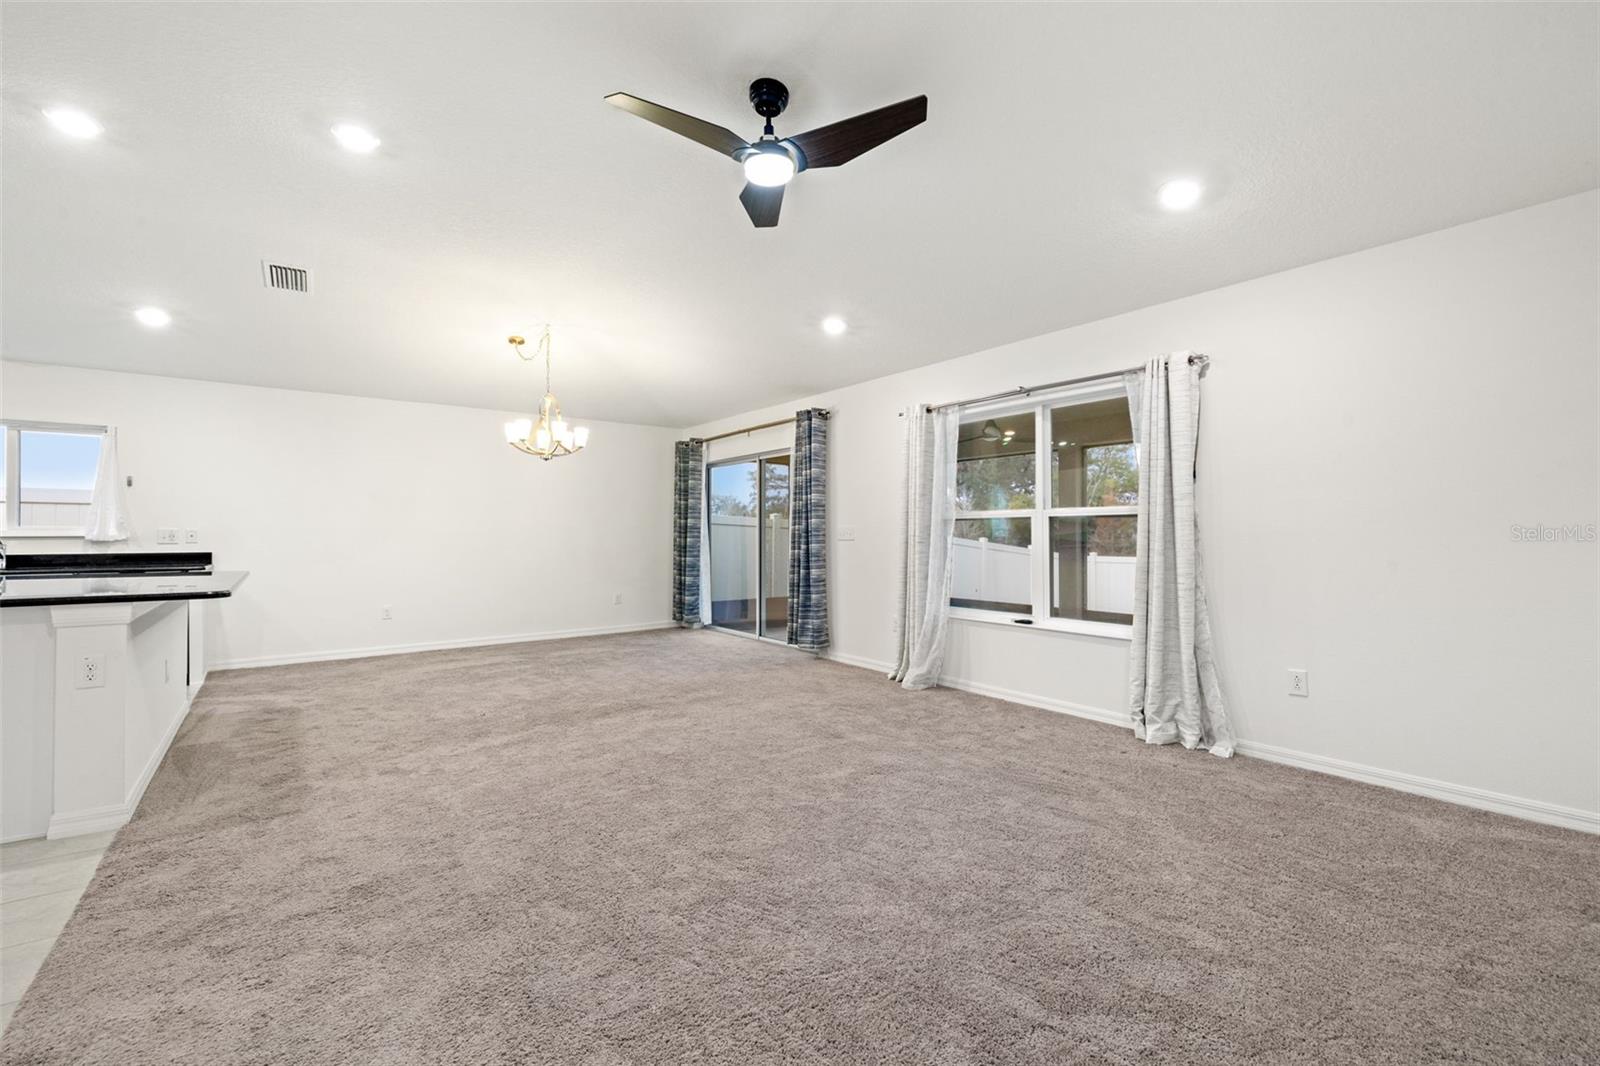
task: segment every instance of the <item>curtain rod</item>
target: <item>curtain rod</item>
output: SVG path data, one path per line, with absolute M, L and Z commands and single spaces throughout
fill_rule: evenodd
M 1061 380 L 1028 387 L 1018 387 L 1002 392 L 974 398 L 925 406 L 925 410 L 931 412 L 952 407 L 973 405 L 1013 397 L 1027 396 L 1037 392 L 1119 377 L 1127 373 L 1145 369 L 1143 365 L 1130 368 L 1070 379 Z M 1209 356 L 1195 352 L 1188 357 L 1189 365 L 1199 365 L 1203 371 L 1209 363 Z
M 795 422 L 795 416 L 775 420 L 704 437 L 693 437 L 689 440 L 705 443 L 758 431 Z M 823 418 L 827 418 L 830 412 L 825 409 L 817 409 Z

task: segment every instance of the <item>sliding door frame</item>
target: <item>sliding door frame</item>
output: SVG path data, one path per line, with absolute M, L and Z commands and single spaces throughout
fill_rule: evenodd
M 779 456 L 788 457 L 792 471 L 792 446 L 710 460 L 705 463 L 704 488 L 705 496 L 703 504 L 706 517 L 705 535 L 707 540 L 705 585 L 703 593 L 712 604 L 713 547 L 711 541 L 711 467 L 755 462 L 757 468 L 756 513 L 757 545 L 756 632 L 747 632 L 710 622 L 705 625 L 720 632 L 748 639 L 756 639 L 787 646 L 787 632 L 777 637 L 764 634 L 766 611 L 765 564 L 767 535 L 760 511 L 765 497 L 765 461 Z M 788 513 L 792 516 L 792 482 Z M 784 592 L 787 601 L 788 592 L 786 582 Z

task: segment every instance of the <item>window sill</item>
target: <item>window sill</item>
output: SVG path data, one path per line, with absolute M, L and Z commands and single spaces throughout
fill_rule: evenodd
M 0 529 L 0 540 L 31 538 L 84 539 L 84 530 L 80 528 L 73 528 L 29 527 L 21 529 Z
M 1132 626 L 1101 622 L 1054 618 L 1029 624 L 1017 622 L 1022 616 L 965 608 L 951 607 L 948 614 L 952 620 L 1002 626 L 1018 630 L 1097 637 L 1131 642 L 1132 636 Z

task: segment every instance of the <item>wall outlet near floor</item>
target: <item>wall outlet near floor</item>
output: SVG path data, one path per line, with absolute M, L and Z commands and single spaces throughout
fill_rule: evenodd
M 199 534 L 197 529 L 186 529 L 184 535 L 184 542 L 190 544 L 195 544 L 199 543 Z
M 620 591 L 614 594 L 613 601 L 613 605 L 621 605 L 623 602 L 623 595 Z
M 1309 672 L 1304 669 L 1289 668 L 1288 694 L 1292 696 L 1309 697 Z
M 179 532 L 176 528 L 162 527 L 157 529 L 156 541 L 158 544 L 171 545 L 179 543 Z
M 75 687 L 81 689 L 105 687 L 105 658 L 103 654 L 80 656 L 75 683 Z
M 381 608 L 380 619 L 383 620 L 392 620 L 393 616 L 391 606 L 386 605 Z

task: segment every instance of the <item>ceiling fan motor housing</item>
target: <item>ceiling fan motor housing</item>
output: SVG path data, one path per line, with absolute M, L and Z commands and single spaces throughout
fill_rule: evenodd
M 787 106 L 789 95 L 787 87 L 781 82 L 775 79 L 763 77 L 752 82 L 749 89 L 749 97 L 754 110 L 770 123 L 771 119 L 781 114 Z

